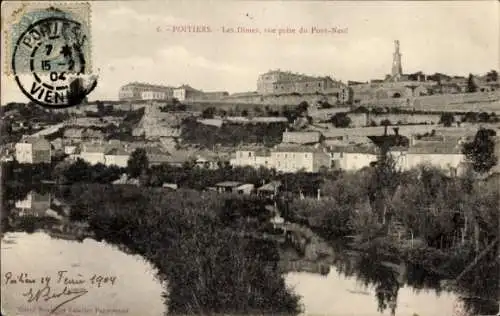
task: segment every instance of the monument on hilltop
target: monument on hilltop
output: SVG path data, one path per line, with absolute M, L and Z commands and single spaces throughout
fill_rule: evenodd
M 399 40 L 395 40 L 394 42 L 395 46 L 395 51 L 393 55 L 392 72 L 392 80 L 394 81 L 398 81 L 401 79 L 402 73 L 401 55 L 400 50 Z

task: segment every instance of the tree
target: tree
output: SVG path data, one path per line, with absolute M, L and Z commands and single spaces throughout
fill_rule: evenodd
M 335 127 L 340 128 L 344 128 L 349 126 L 351 122 L 351 119 L 347 115 L 345 112 L 339 112 L 332 116 L 330 121 Z
M 462 121 L 463 122 L 476 122 L 478 119 L 478 114 L 475 112 L 468 112 L 463 116 Z
M 363 106 L 360 106 L 358 107 L 351 112 L 354 113 L 366 113 L 366 114 L 370 112 L 367 108 Z
M 479 122 L 489 122 L 490 118 L 490 115 L 486 112 L 483 112 L 479 113 L 477 117 Z
M 204 109 L 201 114 L 202 118 L 209 119 L 213 118 L 216 110 L 214 107 L 209 107 L 205 109 Z
M 308 102 L 304 101 L 303 101 L 299 103 L 299 104 L 295 109 L 297 113 L 297 115 L 301 115 L 308 110 L 309 106 Z
M 498 79 L 498 72 L 495 70 L 491 70 L 491 71 L 487 73 L 487 81 L 497 81 Z
M 440 118 L 440 123 L 441 123 L 446 127 L 450 127 L 455 120 L 454 115 L 451 113 L 447 112 L 442 114 Z
M 463 152 L 467 158 L 472 164 L 474 171 L 481 173 L 487 173 L 491 168 L 497 164 L 498 157 L 496 157 L 495 152 L 495 145 L 494 136 L 496 136 L 496 132 L 494 130 L 481 128 L 476 134 L 474 140 L 471 142 L 463 144 Z
M 392 125 L 392 123 L 389 119 L 385 119 L 381 121 L 380 125 L 383 126 L 388 126 Z
M 228 114 L 226 110 L 222 109 L 220 109 L 219 112 L 219 116 L 224 117 L 228 116 Z
M 149 166 L 149 163 L 146 152 L 143 148 L 139 148 L 132 152 L 132 153 L 128 161 L 127 166 L 128 175 L 132 178 L 136 178 L 137 177 L 147 170 Z
M 474 83 L 474 78 L 472 74 L 469 74 L 468 80 L 467 83 L 467 92 L 472 93 L 477 91 L 477 86 L 475 82 Z
M 326 109 L 334 107 L 326 100 L 321 100 L 323 101 L 319 101 L 318 104 L 319 108 Z

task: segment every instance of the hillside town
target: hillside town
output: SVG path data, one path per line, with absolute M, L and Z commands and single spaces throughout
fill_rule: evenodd
M 124 85 L 118 93 L 119 101 L 98 101 L 72 108 L 51 111 L 63 118 L 53 125 L 38 118 L 23 121 L 22 111 L 15 106 L 6 106 L 3 114 L 4 130 L 24 135 L 14 142 L 2 142 L 2 157 L 4 161 L 14 159 L 21 163 L 50 162 L 54 155 L 66 155 L 68 160 L 82 159 L 92 165 L 100 164 L 126 167 L 131 154 L 137 148 L 145 149 L 151 165 L 165 163 L 177 165 L 193 161 L 197 165 L 215 168 L 219 165 L 262 167 L 274 169 L 278 172 L 318 172 L 322 170 L 359 170 L 375 163 L 382 150 L 389 150 L 401 170 L 408 170 L 425 163 L 441 168 L 451 175 L 463 174 L 467 168 L 467 159 L 461 148 L 464 143 L 473 139 L 480 127 L 497 131 L 500 125 L 497 115 L 500 110 L 500 85 L 497 72 L 493 70 L 485 75 L 464 77 L 441 74 L 403 74 L 399 41 L 395 41 L 392 72 L 381 80 L 375 79 L 365 83 L 350 81 L 344 84 L 329 77 L 317 77 L 273 69 L 257 78 L 257 91 L 232 94 L 223 91 L 205 92 L 186 85 L 173 87 L 136 83 Z M 222 130 L 246 129 L 250 126 L 265 131 L 273 130 L 266 141 L 263 137 L 212 137 Z M 204 135 L 197 134 L 196 128 L 209 132 Z M 24 136 L 29 129 L 37 132 Z

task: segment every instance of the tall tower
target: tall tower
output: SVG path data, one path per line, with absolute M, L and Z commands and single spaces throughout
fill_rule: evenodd
M 394 42 L 395 46 L 395 51 L 393 55 L 392 74 L 392 76 L 393 80 L 397 81 L 401 78 L 402 74 L 401 55 L 399 48 L 399 40 L 395 40 Z

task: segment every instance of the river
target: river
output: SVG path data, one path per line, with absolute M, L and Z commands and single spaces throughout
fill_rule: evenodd
M 376 288 L 372 285 L 366 286 L 353 277 L 347 277 L 337 271 L 333 266 L 328 276 L 304 272 L 290 272 L 286 277 L 287 284 L 295 289 L 300 295 L 305 308 L 305 314 L 310 315 L 362 316 L 391 315 L 390 309 L 386 309 L 382 313 L 378 312 L 378 302 L 376 298 Z M 442 293 L 438 296 L 433 290 L 417 292 L 410 287 L 399 288 L 395 315 L 414 316 L 412 315 L 428 316 L 457 315 L 454 311 L 457 298 L 453 293 Z
M 164 289 L 156 277 L 153 267 L 139 256 L 127 254 L 113 246 L 87 238 L 80 242 L 53 238 L 42 232 L 31 233 L 15 232 L 4 235 L 1 246 L 2 290 L 2 309 L 6 315 L 48 315 L 51 308 L 65 300 L 58 298 L 45 302 L 42 296 L 37 302 L 27 303 L 28 297 L 22 297 L 30 288 L 37 289 L 43 288 L 38 279 L 51 276 L 52 292 L 61 291 L 64 286 L 58 282 L 59 277 L 58 270 L 65 277 L 85 279 L 88 293 L 64 305 L 57 311 L 59 315 L 96 315 L 98 310 L 103 315 L 162 315 L 166 310 L 162 296 Z M 286 281 L 301 297 L 307 315 L 316 314 L 345 316 L 352 315 L 390 315 L 390 308 L 379 314 L 375 286 L 363 286 L 355 277 L 346 277 L 333 266 L 327 276 L 306 272 L 291 272 L 286 275 Z M 398 293 L 396 315 L 412 316 L 416 314 L 422 316 L 454 315 L 454 305 L 457 300 L 455 295 L 443 292 L 439 296 L 433 291 L 422 291 L 418 293 L 408 287 L 402 287 Z M 7 272 L 12 272 L 11 280 L 25 272 L 24 279 L 34 278 L 38 281 L 34 284 L 5 284 Z M 90 284 L 93 275 L 105 277 L 116 277 L 114 284 L 107 282 L 99 286 Z
M 19 232 L 5 234 L 2 240 L 1 247 L 1 259 L 2 282 L 1 291 L 2 311 L 3 315 L 48 315 L 51 309 L 65 300 L 77 295 L 69 295 L 64 298 L 60 297 L 46 301 L 43 296 L 38 301 L 28 302 L 29 297 L 22 296 L 31 288 L 35 291 L 44 287 L 41 283 L 41 278 L 50 277 L 51 294 L 61 292 L 64 288 L 64 278 L 85 279 L 83 287 L 88 290 L 86 294 L 62 306 L 54 313 L 65 316 L 74 315 L 98 315 L 98 311 L 103 315 L 134 315 L 155 316 L 162 315 L 165 310 L 164 302 L 161 295 L 163 291 L 162 285 L 155 276 L 154 268 L 139 256 L 129 255 L 108 244 L 87 238 L 81 242 L 53 238 L 42 232 L 37 232 L 30 234 Z M 19 278 L 21 273 L 28 273 L 22 276 L 24 280 L 33 278 L 37 282 L 31 284 L 19 283 Z M 99 276 L 111 278 L 115 277 L 114 283 L 102 281 L 101 286 L 97 283 Z M 12 279 L 18 279 L 16 284 L 5 284 L 8 272 L 12 273 Z M 61 273 L 62 279 L 59 283 L 59 271 L 67 271 Z M 94 275 L 94 279 L 96 284 L 91 284 Z

